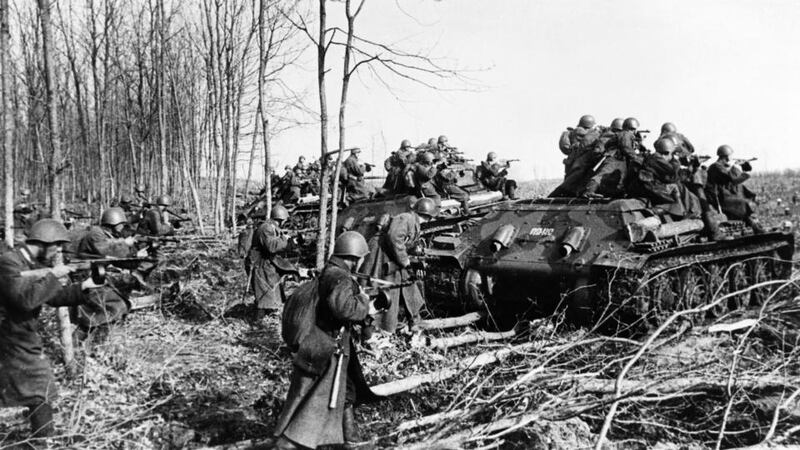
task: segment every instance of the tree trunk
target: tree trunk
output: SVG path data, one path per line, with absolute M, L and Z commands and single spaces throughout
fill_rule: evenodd
M 317 45 L 318 81 L 320 110 L 321 154 L 320 204 L 319 221 L 319 230 L 316 253 L 316 268 L 321 269 L 324 265 L 326 253 L 327 220 L 328 192 L 328 182 L 330 169 L 327 162 L 327 132 L 328 120 L 325 81 L 326 68 L 325 63 L 327 47 L 325 42 L 326 36 L 326 0 L 319 0 L 319 33 Z M 335 198 L 333 203 L 335 208 Z
M 61 220 L 60 204 L 61 200 L 61 176 L 64 166 L 60 139 L 58 118 L 56 112 L 56 104 L 54 90 L 54 76 L 51 17 L 50 10 L 50 0 L 38 0 L 38 8 L 40 17 L 42 33 L 42 44 L 44 68 L 44 80 L 46 96 L 45 107 L 50 129 L 49 133 L 52 150 L 48 170 L 48 177 L 50 192 L 50 211 L 51 217 L 57 220 Z M 72 342 L 72 328 L 69 317 L 68 308 L 62 307 L 58 309 L 58 316 L 61 327 L 61 339 L 63 347 L 64 362 L 69 367 L 73 367 L 74 357 L 74 350 Z
M 4 171 L 5 210 L 4 224 L 5 242 L 11 248 L 14 244 L 14 221 L 13 217 L 14 201 L 14 162 L 13 131 L 14 121 L 11 98 L 11 84 L 10 51 L 9 4 L 8 0 L 0 0 L 0 62 L 2 73 L 2 78 L 0 82 L 2 86 L 3 135 Z

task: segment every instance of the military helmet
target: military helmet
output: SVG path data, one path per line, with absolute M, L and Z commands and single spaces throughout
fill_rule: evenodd
M 292 169 L 294 168 L 290 165 L 286 165 L 284 169 L 288 171 L 294 170 Z
M 171 199 L 169 195 L 162 195 L 157 198 L 156 203 L 159 206 L 170 206 L 172 203 Z
M 611 131 L 622 131 L 623 127 L 624 119 L 620 118 L 616 118 L 611 122 L 610 127 Z
M 437 140 L 437 143 L 440 144 L 447 144 L 448 140 L 447 136 L 444 135 L 440 135 Z
M 670 122 L 667 122 L 662 125 L 661 130 L 661 134 L 673 133 L 677 132 L 677 128 L 674 124 Z
M 346 256 L 359 258 L 369 254 L 369 249 L 365 238 L 359 233 L 355 231 L 346 231 L 338 236 L 334 243 L 333 256 Z
M 733 154 L 733 148 L 728 145 L 722 145 L 718 147 L 717 152 L 717 156 L 722 157 L 727 157 Z
M 662 154 L 670 154 L 676 149 L 676 144 L 674 140 L 670 138 L 663 138 L 657 140 L 654 144 L 654 148 L 657 153 Z
M 411 140 L 405 139 L 401 141 L 400 149 L 404 149 L 411 148 L 412 146 Z
M 26 197 L 30 195 L 31 193 L 30 189 L 26 188 L 22 188 L 24 189 L 21 189 L 20 194 L 21 195 Z
M 144 184 L 140 183 L 135 186 L 135 191 L 138 192 L 142 193 L 145 192 L 146 188 L 146 187 Z
M 101 217 L 101 225 L 115 226 L 118 224 L 127 222 L 127 218 L 125 212 L 122 208 L 116 207 L 111 207 L 104 211 Z
M 126 193 L 124 194 L 122 194 L 120 198 L 120 203 L 123 204 L 129 204 L 133 202 L 133 199 L 131 195 Z
M 355 147 L 351 149 L 351 154 L 357 154 L 361 153 L 361 149 L 357 147 Z
M 422 163 L 423 162 L 427 164 L 431 164 L 434 160 L 435 158 L 432 152 L 425 152 L 421 154 Z
M 595 118 L 591 115 L 583 115 L 579 120 L 578 126 L 584 128 L 593 128 L 596 124 L 596 122 Z
M 429 217 L 434 217 L 438 215 L 439 211 L 439 207 L 433 199 L 429 198 L 422 198 L 416 202 L 414 206 L 414 210 L 417 214 Z
M 284 220 L 288 219 L 289 215 L 288 210 L 284 206 L 280 205 L 274 205 L 271 211 L 270 218 L 274 220 Z
M 36 242 L 46 244 L 60 244 L 70 242 L 69 235 L 64 225 L 59 221 L 52 219 L 41 219 L 32 226 L 28 236 L 25 242 Z
M 487 160 L 492 160 L 497 159 L 497 153 L 495 152 L 489 152 L 487 155 Z
M 433 147 L 436 146 L 437 142 L 437 138 L 433 137 L 432 137 L 428 140 L 427 144 L 429 147 Z
M 633 117 L 629 117 L 624 120 L 623 125 L 623 129 L 626 130 L 630 130 L 634 131 L 638 129 L 639 127 L 639 123 L 637 119 Z

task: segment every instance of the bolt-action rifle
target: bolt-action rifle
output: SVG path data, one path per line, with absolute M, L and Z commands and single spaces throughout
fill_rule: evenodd
M 95 258 L 97 259 L 74 260 L 66 265 L 76 271 L 83 271 L 90 270 L 93 280 L 98 284 L 103 284 L 107 267 L 114 267 L 121 269 L 134 270 L 141 264 L 146 262 L 155 263 L 158 261 L 152 258 Z M 53 272 L 53 268 L 43 268 L 39 269 L 34 269 L 20 272 L 20 275 L 25 278 L 40 278 Z

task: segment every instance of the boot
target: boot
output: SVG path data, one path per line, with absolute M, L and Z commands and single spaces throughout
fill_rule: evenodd
M 716 219 L 709 213 L 705 213 L 702 217 L 705 227 L 705 229 L 710 240 L 717 241 L 728 240 L 732 239 L 720 231 L 719 225 Z
M 343 417 L 344 448 L 350 450 L 350 449 L 369 450 L 374 448 L 370 441 L 364 440 L 359 430 L 354 414 L 354 408 L 351 406 L 346 406 L 344 410 Z
M 53 409 L 48 403 L 42 403 L 34 406 L 30 406 L 28 415 L 31 425 L 31 438 L 44 438 L 49 437 L 55 434 L 55 428 L 53 420 Z

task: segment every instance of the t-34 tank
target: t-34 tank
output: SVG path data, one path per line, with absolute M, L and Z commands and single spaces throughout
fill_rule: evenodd
M 498 319 L 514 320 L 520 314 L 549 315 L 563 306 L 569 320 L 584 325 L 598 323 L 618 327 L 652 326 L 674 311 L 701 306 L 722 295 L 767 280 L 788 278 L 794 249 L 794 239 L 788 223 L 785 229 L 756 234 L 741 222 L 724 222 L 721 227 L 729 240 L 709 241 L 702 237 L 702 221 L 692 220 L 664 223 L 639 199 L 597 200 L 571 199 L 535 199 L 500 205 L 462 235 L 439 240 L 420 259 L 428 264 L 427 286 L 430 294 L 461 298 L 467 308 L 487 308 Z M 762 303 L 771 291 L 771 286 L 752 290 L 710 310 L 707 314 L 718 317 L 731 309 Z

